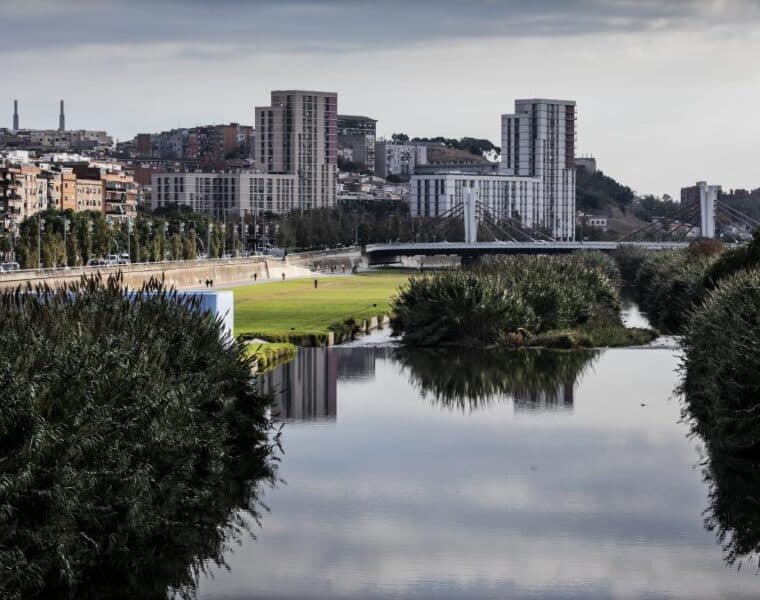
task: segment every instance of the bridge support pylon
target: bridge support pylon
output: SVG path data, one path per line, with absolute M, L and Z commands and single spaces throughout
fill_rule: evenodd
M 715 238 L 715 218 L 716 204 L 720 187 L 716 185 L 708 185 L 705 181 L 696 183 L 699 190 L 700 206 L 700 236 L 707 238 Z
M 463 214 L 465 233 L 465 243 L 469 244 L 473 244 L 477 242 L 477 238 L 478 222 L 476 209 L 477 205 L 477 199 L 475 191 L 471 188 L 463 188 Z

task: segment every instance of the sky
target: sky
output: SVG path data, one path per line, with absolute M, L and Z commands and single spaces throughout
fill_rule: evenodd
M 639 192 L 678 196 L 679 188 L 703 179 L 727 188 L 760 188 L 760 0 L 213 0 L 0 0 L 0 73 L 0 126 L 11 126 L 13 99 L 19 99 L 21 127 L 56 128 L 59 99 L 65 99 L 68 128 L 105 129 L 120 141 L 145 132 L 210 123 L 235 122 L 253 124 L 254 107 L 267 104 L 272 89 L 313 89 L 339 92 L 339 113 L 367 115 L 378 119 L 378 135 L 404 132 L 412 136 L 485 137 L 500 145 L 500 114 L 512 112 L 515 98 L 544 97 L 577 100 L 578 119 L 577 155 L 595 155 L 600 169 Z

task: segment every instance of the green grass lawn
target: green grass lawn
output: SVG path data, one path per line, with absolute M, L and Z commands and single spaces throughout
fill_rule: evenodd
M 235 308 L 235 335 L 248 338 L 257 337 L 274 341 L 296 341 L 305 336 L 323 337 L 328 334 L 331 325 L 339 324 L 351 318 L 359 321 L 390 312 L 390 302 L 400 285 L 406 282 L 411 273 L 376 272 L 365 274 L 319 278 L 316 290 L 313 279 L 296 279 L 288 281 L 257 284 L 233 289 Z

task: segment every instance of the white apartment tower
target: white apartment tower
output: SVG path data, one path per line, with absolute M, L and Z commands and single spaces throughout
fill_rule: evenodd
M 541 180 L 539 195 L 533 200 L 536 204 L 537 222 L 557 240 L 574 240 L 575 233 L 575 161 L 576 105 L 574 101 L 547 99 L 516 99 L 514 113 L 502 115 L 502 151 L 501 174 L 522 177 L 534 177 Z
M 337 151 L 337 93 L 289 90 L 271 92 L 271 106 L 255 108 L 256 137 L 254 155 L 257 171 L 264 173 L 290 175 L 295 176 L 296 208 L 305 209 L 335 206 L 336 198 Z

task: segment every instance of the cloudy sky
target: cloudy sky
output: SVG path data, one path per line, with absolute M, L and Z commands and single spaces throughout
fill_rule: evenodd
M 137 133 L 212 122 L 253 123 L 253 106 L 267 104 L 270 89 L 299 88 L 338 91 L 340 112 L 374 116 L 382 136 L 399 130 L 412 135 L 478 136 L 499 142 L 499 115 L 512 110 L 514 97 L 574 98 L 578 103 L 578 153 L 595 155 L 602 169 L 642 193 L 677 194 L 680 187 L 701 178 L 731 187 L 760 187 L 760 0 L 214 0 L 0 0 L 0 67 L 2 71 L 0 126 L 11 126 L 12 99 L 19 98 L 22 127 L 56 127 L 58 98 L 67 100 L 67 125 L 73 128 L 103 128 L 122 140 Z

